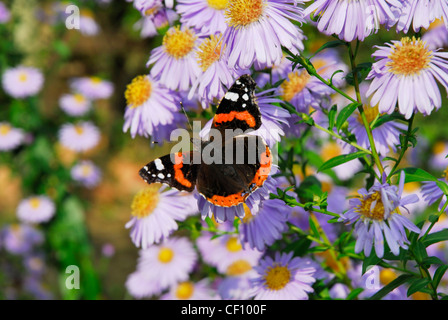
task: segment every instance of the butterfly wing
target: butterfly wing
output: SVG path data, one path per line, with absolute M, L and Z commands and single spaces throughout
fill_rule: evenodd
M 149 184 L 154 183 L 163 183 L 168 185 L 171 187 L 181 191 L 186 191 L 190 192 L 194 190 L 196 184 L 198 168 L 200 166 L 192 163 L 193 156 L 193 152 L 188 153 L 179 153 L 173 154 L 169 154 L 150 162 L 139 171 L 140 176 Z
M 255 96 L 255 90 L 256 84 L 250 75 L 243 75 L 237 79 L 221 100 L 213 120 L 212 128 L 216 128 L 220 130 L 231 129 L 240 129 L 244 131 L 249 130 L 257 130 L 261 125 L 261 115 Z

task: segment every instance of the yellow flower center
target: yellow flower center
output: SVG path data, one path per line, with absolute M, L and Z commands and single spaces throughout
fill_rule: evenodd
M 78 135 L 82 135 L 84 132 L 84 128 L 80 125 L 75 125 L 74 127 L 75 131 Z
M 25 73 L 20 73 L 19 77 L 19 81 L 23 83 L 27 81 L 28 77 L 29 76 Z
M 212 35 L 206 39 L 199 45 L 197 55 L 199 65 L 204 72 L 215 62 L 219 60 L 221 51 L 221 46 L 222 44 L 221 39 L 221 35 L 218 36 Z
M 378 106 L 370 107 L 372 106 L 367 106 L 364 108 L 364 112 L 366 116 L 368 122 L 370 123 L 375 120 L 379 113 Z M 362 119 L 360 114 L 358 112 L 358 117 L 357 119 L 359 123 L 363 124 Z
M 194 284 L 188 281 L 187 282 L 183 282 L 178 285 L 175 292 L 176 297 L 181 300 L 185 300 L 190 299 L 194 292 Z
M 102 79 L 98 77 L 94 76 L 89 79 L 91 80 L 93 84 L 97 85 L 101 83 L 102 81 Z
M 245 213 L 245 214 L 242 220 L 243 223 L 249 223 L 254 217 L 251 212 L 249 208 L 246 204 L 243 204 L 244 209 Z
M 159 261 L 165 264 L 170 262 L 173 258 L 174 256 L 174 252 L 172 249 L 165 247 L 164 247 L 159 250 L 159 252 L 158 257 Z
M 167 53 L 176 59 L 180 59 L 184 57 L 192 51 L 195 45 L 195 41 L 197 37 L 194 34 L 192 30 L 188 29 L 181 31 L 179 26 L 177 26 L 169 30 L 168 30 L 163 39 L 163 45 Z
M 397 274 L 391 269 L 383 269 L 380 273 L 379 278 L 380 282 L 384 285 L 386 285 L 393 281 L 393 280 L 397 278 Z
M 150 81 L 147 76 L 139 76 L 135 77 L 129 85 L 128 83 L 125 93 L 125 97 L 127 104 L 130 108 L 136 108 L 142 105 L 146 101 L 148 100 L 151 95 L 152 86 Z
M 291 101 L 295 95 L 301 92 L 306 86 L 311 76 L 306 72 L 300 72 L 296 71 L 288 74 L 288 79 L 285 80 L 281 85 L 282 96 L 283 100 L 287 101 Z
M 232 237 L 230 238 L 229 238 L 226 244 L 226 247 L 228 251 L 233 252 L 237 252 L 243 249 L 237 237 Z
M 264 0 L 230 0 L 225 15 L 229 26 L 237 28 L 245 26 L 259 20 L 263 13 L 265 5 Z
M 342 154 L 342 151 L 340 146 L 335 142 L 330 142 L 321 147 L 321 157 L 323 161 L 328 161 L 328 160 L 333 158 Z
M 159 186 L 153 185 L 145 189 L 138 192 L 135 196 L 131 205 L 131 209 L 132 215 L 140 219 L 149 216 L 154 210 L 156 208 L 159 201 Z
M 371 195 L 364 199 L 361 199 L 361 205 L 358 206 L 357 210 L 365 217 L 370 219 L 379 220 L 383 220 L 385 211 L 384 210 L 384 206 L 382 201 L 381 194 L 377 191 Z
M 147 16 L 151 16 L 156 13 L 159 9 L 159 7 L 157 6 L 153 6 L 155 7 L 150 8 L 146 10 L 145 9 L 144 15 Z
M 419 39 L 406 37 L 401 39 L 401 43 L 396 43 L 394 50 L 388 58 L 392 60 L 385 65 L 389 67 L 389 71 L 395 74 L 407 76 L 417 74 L 422 70 L 429 67 L 429 63 L 432 57 L 432 52 L 426 48 L 426 44 Z
M 239 276 L 244 274 L 252 269 L 252 267 L 248 261 L 244 260 L 238 260 L 234 262 L 227 267 L 226 274 L 229 276 Z
M 417 193 L 417 192 L 420 188 L 420 184 L 417 182 L 408 182 L 410 183 L 405 183 L 403 187 L 403 190 L 408 193 Z
M 81 103 L 85 102 L 86 99 L 85 98 L 82 94 L 78 93 L 77 93 L 73 95 L 74 99 L 77 103 Z
M 29 200 L 30 205 L 33 209 L 37 209 L 40 205 L 40 199 L 38 197 L 34 197 Z
M 222 10 L 226 8 L 227 8 L 229 1 L 227 0 L 207 0 L 207 2 L 208 6 L 214 9 L 218 10 Z
M 81 170 L 81 172 L 82 176 L 86 177 L 90 175 L 92 172 L 92 167 L 89 165 L 82 165 Z
M 11 131 L 11 126 L 8 124 L 0 124 L 0 135 L 5 136 Z
M 445 152 L 446 148 L 446 144 L 444 142 L 440 141 L 436 143 L 435 144 L 433 147 L 433 153 L 437 155 L 443 154 Z
M 273 267 L 268 267 L 266 271 L 266 275 L 264 276 L 265 284 L 270 290 L 279 290 L 285 287 L 289 282 L 291 277 L 291 273 L 287 267 L 288 266 L 281 266 L 277 265 Z

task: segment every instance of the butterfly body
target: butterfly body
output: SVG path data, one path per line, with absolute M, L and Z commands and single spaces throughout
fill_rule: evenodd
M 147 183 L 164 183 L 181 191 L 192 192 L 195 188 L 208 201 L 217 206 L 229 207 L 244 203 L 250 194 L 263 185 L 269 173 L 272 164 L 271 153 L 269 148 L 260 136 L 250 134 L 246 132 L 258 129 L 261 125 L 261 114 L 254 95 L 255 83 L 249 75 L 242 75 L 231 87 L 220 102 L 216 114 L 213 119 L 212 130 L 216 130 L 221 135 L 221 139 L 212 138 L 201 141 L 199 150 L 181 153 L 173 153 L 154 160 L 142 168 L 139 173 Z M 195 159 L 200 159 L 199 163 L 195 163 Z

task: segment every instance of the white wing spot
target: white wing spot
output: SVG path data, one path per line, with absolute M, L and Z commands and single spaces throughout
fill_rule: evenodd
M 167 177 L 170 178 L 171 176 L 171 174 L 167 174 Z
M 154 162 L 155 166 L 156 164 L 156 168 L 159 172 L 160 171 L 164 169 L 165 169 L 165 168 L 161 160 L 159 159 L 155 159 Z
M 160 173 L 157 175 L 158 178 L 163 179 L 165 178 L 164 174 Z
M 144 170 L 147 171 L 148 171 L 148 167 L 146 166 L 144 166 Z
M 152 177 L 156 177 L 156 175 L 154 174 L 152 174 Z
M 242 83 L 238 80 L 236 80 L 236 84 L 240 85 Z
M 230 91 L 225 94 L 225 99 L 232 100 L 230 101 L 236 102 L 238 100 L 239 96 L 239 94 L 238 93 L 230 92 Z
M 248 94 L 244 94 L 242 97 L 246 102 L 247 100 L 248 102 L 249 98 Z
M 247 106 L 245 105 L 247 104 L 243 103 L 242 106 L 244 108 Z

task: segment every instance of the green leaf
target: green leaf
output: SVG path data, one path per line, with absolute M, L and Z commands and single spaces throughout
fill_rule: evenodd
M 377 255 L 373 252 L 371 252 L 371 254 L 363 260 L 362 267 L 362 274 L 364 274 L 367 270 L 369 266 L 375 266 L 379 264 L 382 260 L 376 256 Z
M 339 113 L 336 120 L 336 128 L 338 132 L 350 116 L 360 105 L 359 103 L 351 103 L 342 109 Z
M 328 114 L 329 123 L 328 127 L 329 131 L 330 129 L 331 131 L 335 124 L 335 122 L 337 111 L 337 105 L 333 105 L 330 110 Z
M 396 113 L 388 114 L 381 115 L 377 120 L 372 126 L 372 130 L 380 126 L 385 123 L 392 121 L 398 120 L 402 120 L 404 121 L 405 119 L 403 115 L 397 112 Z
M 347 295 L 346 300 L 353 300 L 357 298 L 360 293 L 364 291 L 364 289 L 362 288 L 357 288 L 353 290 Z
M 340 155 L 330 159 L 324 163 L 324 164 L 319 167 L 318 172 L 322 172 L 323 171 L 337 166 L 350 161 L 364 156 L 368 154 L 367 153 L 363 151 L 359 151 L 357 152 L 348 154 Z
M 369 300 L 379 300 L 398 287 L 409 281 L 413 278 L 413 276 L 408 274 L 403 274 L 398 277 L 385 286 L 377 292 L 372 296 L 367 299 Z
M 411 249 L 415 256 L 417 262 L 422 263 L 428 256 L 426 251 L 426 247 L 422 242 L 418 241 L 417 241 Z
M 428 267 L 433 264 L 438 265 L 442 265 L 445 263 L 437 257 L 433 256 L 430 257 L 424 258 L 421 263 L 424 265 L 428 266 Z
M 442 191 L 445 195 L 448 195 L 448 186 L 444 181 L 438 180 L 436 182 L 437 185 Z
M 347 83 L 351 85 L 354 85 L 354 73 L 356 72 L 358 80 L 358 84 L 362 82 L 368 75 L 371 70 L 372 66 L 372 63 L 368 62 L 364 63 L 361 63 L 357 65 L 355 69 L 351 72 L 347 74 L 346 79 Z
M 422 239 L 422 242 L 425 247 L 427 247 L 430 245 L 443 241 L 447 241 L 448 239 L 448 229 L 444 229 L 444 230 L 428 234 L 426 237 L 427 238 Z
M 448 269 L 448 265 L 441 265 L 435 272 L 433 278 L 433 285 L 436 289 L 437 288 L 443 276 Z
M 406 176 L 405 179 L 405 183 L 412 182 L 433 181 L 438 181 L 437 178 L 432 175 L 424 170 L 419 168 L 415 168 L 409 167 L 411 168 L 405 168 L 394 172 L 394 175 L 402 171 L 404 171 Z
M 417 279 L 413 281 L 412 282 L 407 291 L 407 295 L 408 297 L 414 293 L 421 291 L 424 288 L 430 283 L 430 280 L 426 278 L 421 278 L 423 279 Z
M 335 40 L 326 43 L 319 48 L 319 49 L 314 52 L 313 56 L 314 56 L 320 52 L 324 50 L 330 48 L 334 48 L 343 45 L 347 45 L 347 43 L 341 40 Z

